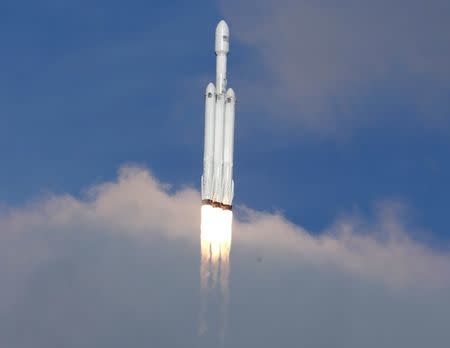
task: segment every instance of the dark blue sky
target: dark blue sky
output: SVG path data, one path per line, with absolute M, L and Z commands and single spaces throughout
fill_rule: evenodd
M 328 32 L 320 20 L 305 24 L 300 12 L 286 19 L 291 31 L 304 33 L 296 40 L 284 36 L 279 22 L 271 19 L 270 5 L 254 11 L 233 11 L 238 6 L 233 0 L 229 7 L 210 1 L 127 1 L 54 1 L 8 1 L 0 5 L 0 40 L 3 46 L 0 59 L 0 201 L 10 205 L 18 205 L 48 191 L 79 194 L 86 187 L 114 177 L 120 165 L 130 162 L 146 165 L 162 182 L 199 187 L 202 163 L 203 119 L 203 94 L 207 82 L 214 79 L 215 64 L 213 35 L 216 23 L 223 17 L 229 22 L 231 33 L 231 52 L 229 62 L 229 84 L 238 93 L 235 157 L 236 204 L 267 211 L 280 210 L 291 220 L 318 232 L 341 214 L 357 211 L 369 215 L 373 205 L 380 201 L 393 200 L 406 203 L 416 224 L 432 232 L 431 237 L 443 241 L 450 240 L 450 225 L 447 218 L 450 169 L 449 157 L 450 77 L 448 37 L 435 37 L 432 30 L 423 32 L 415 23 L 432 24 L 440 31 L 442 19 L 432 17 L 445 5 L 437 0 L 434 10 L 423 13 L 412 5 L 412 23 L 423 35 L 409 42 L 407 26 L 400 25 L 391 39 L 364 46 L 371 36 L 386 38 L 379 28 L 361 30 L 361 37 L 351 37 L 340 45 L 333 29 L 333 11 L 323 2 L 324 10 L 330 18 Z M 319 40 L 302 45 L 303 35 L 315 36 L 314 24 L 330 42 Z M 246 23 L 277 34 L 278 42 L 268 35 L 261 38 L 246 27 Z M 395 28 L 405 18 L 387 15 L 385 26 Z M 298 74 L 300 84 L 291 83 L 279 67 L 289 67 L 294 80 Z M 360 19 L 358 10 L 351 8 L 344 14 Z M 346 78 L 348 59 L 356 76 Z M 330 123 L 332 130 L 323 130 Z

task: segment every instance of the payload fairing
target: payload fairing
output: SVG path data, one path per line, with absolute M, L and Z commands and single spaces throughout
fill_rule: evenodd
M 201 177 L 202 204 L 208 204 L 228 210 L 232 210 L 232 202 L 234 193 L 233 170 L 234 130 L 235 108 L 235 97 L 234 92 L 231 88 L 227 90 L 227 80 L 226 76 L 227 66 L 227 55 L 229 51 L 229 28 L 225 21 L 221 20 L 217 26 L 215 34 L 216 74 L 216 85 L 209 83 L 206 89 L 205 98 L 205 123 L 204 146 L 204 164 L 202 179 Z

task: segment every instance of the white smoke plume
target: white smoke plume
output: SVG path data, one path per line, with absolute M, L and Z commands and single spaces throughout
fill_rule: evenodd
M 184 188 L 176 191 L 157 181 L 145 168 L 123 167 L 116 180 L 92 187 L 79 197 L 68 195 L 50 195 L 16 208 L 2 206 L 0 213 L 0 277 L 2 284 L 0 303 L 0 346 L 14 348 L 36 346 L 99 347 L 168 347 L 197 345 L 198 311 L 200 197 L 196 189 Z M 314 234 L 288 221 L 280 214 L 238 209 L 233 224 L 233 271 L 228 282 L 229 269 L 219 267 L 218 284 L 228 291 L 226 284 L 230 287 L 227 345 L 235 347 L 312 346 L 379 347 L 407 347 L 412 348 L 445 346 L 450 340 L 447 324 L 450 319 L 450 251 L 442 244 L 438 250 L 415 239 L 418 227 L 409 223 L 396 205 L 382 203 L 373 218 L 349 216 L 339 219 L 324 231 Z M 211 281 L 205 282 L 212 271 L 206 267 L 201 273 L 202 289 L 207 289 Z M 211 248 L 209 254 L 202 261 L 211 261 Z

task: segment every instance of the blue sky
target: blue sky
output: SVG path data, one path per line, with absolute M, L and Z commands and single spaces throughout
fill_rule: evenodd
M 373 61 L 387 61 L 384 68 L 390 74 L 380 76 L 358 73 L 363 81 L 356 90 L 352 88 L 353 74 L 345 80 L 345 69 L 337 65 L 336 69 L 344 78 L 338 93 L 331 91 L 324 97 L 320 86 L 337 82 L 320 73 L 316 79 L 312 73 L 302 82 L 302 71 L 323 71 L 325 66 L 308 67 L 310 52 L 303 63 L 301 52 L 295 54 L 296 60 L 293 68 L 299 75 L 300 85 L 294 86 L 278 81 L 272 61 L 265 59 L 265 48 L 273 44 L 268 34 L 267 42 L 247 37 L 245 22 L 258 28 L 267 8 L 261 3 L 260 16 L 232 2 L 228 5 L 206 1 L 185 2 L 130 1 L 125 8 L 119 1 L 61 2 L 46 1 L 33 3 L 9 2 L 2 5 L 1 34 L 4 47 L 1 57 L 1 151 L 3 169 L 0 173 L 0 198 L 7 204 L 19 204 L 48 191 L 79 193 L 84 187 L 113 177 L 121 163 L 134 162 L 148 166 L 158 178 L 176 185 L 199 185 L 202 154 L 203 108 L 202 94 L 206 83 L 214 78 L 213 29 L 222 16 L 230 22 L 232 42 L 229 64 L 229 84 L 235 88 L 238 97 L 236 153 L 236 203 L 268 211 L 281 210 L 292 220 L 319 231 L 339 214 L 357 209 L 368 215 L 375 202 L 388 199 L 400 200 L 409 205 L 418 223 L 432 230 L 436 238 L 446 240 L 450 237 L 446 211 L 446 198 L 450 193 L 450 165 L 447 159 L 450 150 L 449 121 L 450 116 L 448 63 L 427 74 L 417 75 L 404 64 L 381 52 L 369 61 L 356 42 L 352 60 L 358 66 Z M 431 64 L 435 55 L 450 56 L 448 38 L 443 42 L 430 31 L 428 47 Z M 298 102 L 280 100 L 279 95 L 284 88 L 289 88 Z M 417 95 L 425 94 L 429 104 L 416 105 Z M 292 55 L 292 49 L 275 53 L 276 57 Z M 313 126 L 297 120 L 318 118 Z M 260 28 L 277 34 L 278 26 L 271 28 L 267 25 Z M 332 132 L 322 131 L 330 124 L 334 124 Z M 331 58 L 326 66 L 336 66 Z M 295 96 L 296 86 L 302 95 Z M 298 47 L 294 41 L 289 47 Z M 425 17 L 424 22 L 434 19 Z
M 447 217 L 450 192 L 450 4 L 445 0 L 314 1 L 280 0 L 240 1 L 41 1 L 4 1 L 0 6 L 0 149 L 0 179 L 0 345 L 14 348 L 34 346 L 62 347 L 199 347 L 196 331 L 199 303 L 199 190 L 203 156 L 204 90 L 215 74 L 214 29 L 220 18 L 228 22 L 231 33 L 228 82 L 237 95 L 235 154 L 235 215 L 231 253 L 229 332 L 226 341 L 229 347 L 442 347 L 449 341 L 450 299 L 450 225 Z
M 132 1 L 124 10 L 122 2 L 45 2 L 28 5 L 25 12 L 20 2 L 8 2 L 2 12 L 2 40 L 5 52 L 1 55 L 2 77 L 1 85 L 2 97 L 1 155 L 4 165 L 1 174 L 0 199 L 9 204 L 19 204 L 47 191 L 78 193 L 85 186 L 113 177 L 121 163 L 134 162 L 146 165 L 162 180 L 181 185 L 198 185 L 201 166 L 203 108 L 201 95 L 207 82 L 214 79 L 213 30 L 218 19 L 224 16 L 219 4 L 211 2 L 192 2 L 186 7 L 180 2 L 154 2 Z M 225 17 L 230 22 L 233 38 L 229 63 L 229 80 L 239 96 L 235 165 L 237 189 L 236 202 L 265 210 L 281 210 L 290 218 L 316 230 L 325 227 L 333 217 L 349 210 L 360 209 L 367 213 L 375 202 L 386 199 L 402 200 L 411 206 L 418 221 L 445 241 L 449 237 L 445 198 L 450 194 L 448 153 L 450 149 L 448 83 L 431 82 L 416 86 L 421 81 L 398 62 L 389 62 L 393 77 L 364 82 L 367 88 L 361 92 L 341 91 L 344 103 L 335 94 L 333 106 L 319 116 L 323 125 L 347 112 L 372 121 L 363 124 L 351 116 L 328 135 L 314 127 L 308 130 L 289 115 L 306 113 L 301 103 L 282 102 L 266 94 L 252 94 L 250 84 L 271 90 L 284 87 L 273 81 L 273 72 L 265 65 L 257 43 L 243 42 L 234 30 L 233 19 Z M 422 87 L 439 96 L 434 106 L 424 110 L 415 104 L 415 95 L 409 92 Z M 263 101 L 274 99 L 270 108 L 265 108 Z M 298 89 L 304 84 L 300 76 Z

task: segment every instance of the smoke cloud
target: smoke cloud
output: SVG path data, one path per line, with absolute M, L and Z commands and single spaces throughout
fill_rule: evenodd
M 193 188 L 175 189 L 158 181 L 145 169 L 128 165 L 120 170 L 117 180 L 89 188 L 79 197 L 68 195 L 51 195 L 37 199 L 19 208 L 2 207 L 0 218 L 0 274 L 2 285 L 0 300 L 0 345 L 13 348 L 35 346 L 96 347 L 155 347 L 198 346 L 198 325 L 200 269 L 200 196 Z M 444 346 L 450 339 L 447 325 L 450 318 L 450 251 L 431 248 L 413 238 L 419 229 L 411 225 L 397 204 L 383 203 L 375 209 L 375 218 L 350 216 L 339 219 L 319 234 L 314 234 L 289 222 L 281 214 L 259 212 L 241 207 L 235 215 L 231 261 L 228 334 L 225 345 L 232 347 L 289 347 L 293 346 L 398 347 Z

